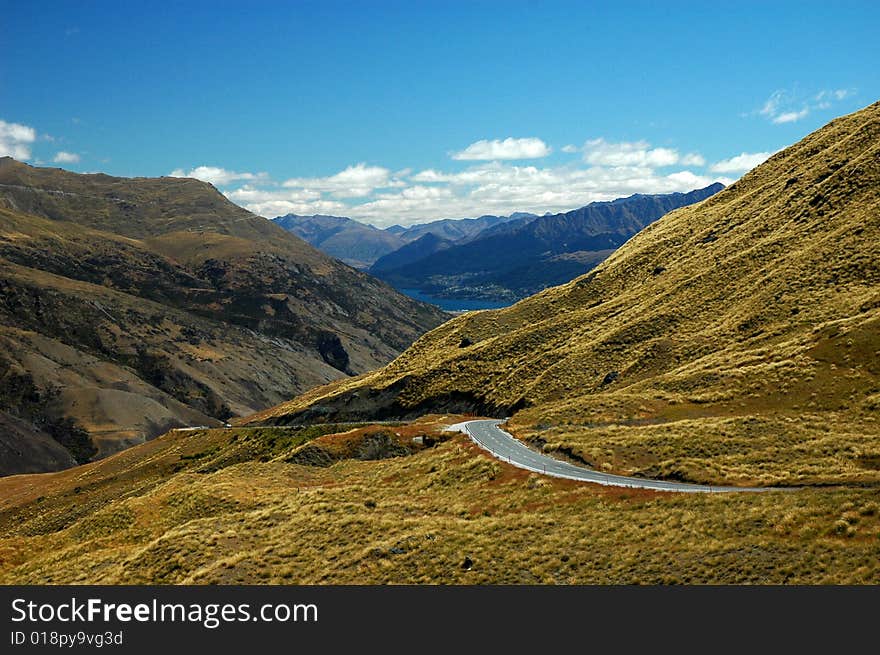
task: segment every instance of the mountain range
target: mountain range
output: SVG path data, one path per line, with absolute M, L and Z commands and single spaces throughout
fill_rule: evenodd
M 536 215 L 519 212 L 506 217 L 487 215 L 476 218 L 454 219 L 442 219 L 405 227 L 398 225 L 383 229 L 345 217 L 319 215 L 303 216 L 291 214 L 271 219 L 285 229 L 295 234 L 320 250 L 356 268 L 367 269 L 383 256 L 395 252 L 409 243 L 430 234 L 438 238 L 455 242 L 473 238 L 484 230 L 507 222 L 533 219 Z
M 283 229 L 232 204 L 208 183 L 182 178 L 118 178 L 100 174 L 81 175 L 59 169 L 35 168 L 7 157 L 0 159 L 0 458 L 0 474 L 50 470 L 108 454 L 181 425 L 218 425 L 229 417 L 249 414 L 322 382 L 364 372 L 390 360 L 423 332 L 441 323 L 447 316 L 433 307 L 413 301 L 384 284 L 329 257 Z
M 444 219 L 405 227 L 396 225 L 383 230 L 345 217 L 285 215 L 272 220 L 326 253 L 354 267 L 363 269 L 401 290 L 415 289 L 426 295 L 440 298 L 513 302 L 550 286 L 564 283 L 592 269 L 638 231 L 671 210 L 701 201 L 722 189 L 722 184 L 717 183 L 691 192 L 651 195 L 638 194 L 608 202 L 596 202 L 569 212 L 540 216 L 522 211 L 505 216 L 486 215 L 473 219 Z
M 368 271 L 400 289 L 417 289 L 427 294 L 441 297 L 515 301 L 545 288 L 566 282 L 590 270 L 640 230 L 670 211 L 705 199 L 722 189 L 722 184 L 716 183 L 705 188 L 685 193 L 649 195 L 638 194 L 608 202 L 597 202 L 569 212 L 511 221 L 487 227 L 469 239 L 455 241 L 433 235 L 427 236 L 377 260 Z

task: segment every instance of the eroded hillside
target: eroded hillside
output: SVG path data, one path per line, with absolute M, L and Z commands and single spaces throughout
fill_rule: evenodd
M 400 295 L 387 286 L 324 255 L 284 230 L 230 203 L 210 185 L 191 179 L 114 178 L 104 175 L 80 175 L 57 169 L 34 168 L 7 158 L 0 160 L 0 406 L 6 421 L 18 420 L 15 439 L 5 437 L 4 473 L 54 469 L 70 461 L 50 443 L 59 426 L 71 428 L 61 441 L 82 440 L 77 427 L 88 431 L 99 457 L 182 425 L 215 425 L 229 417 L 247 414 L 316 385 L 385 364 L 423 332 L 446 319 L 440 311 Z M 22 398 L 22 389 L 31 389 L 42 398 L 37 405 Z M 74 455 L 81 462 L 96 454 L 84 448 Z M 29 431 L 33 444 L 25 444 L 20 436 Z

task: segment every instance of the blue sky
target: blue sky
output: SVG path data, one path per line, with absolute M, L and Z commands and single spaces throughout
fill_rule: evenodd
M 558 211 L 637 192 L 685 191 L 718 179 L 729 182 L 773 152 L 792 143 L 835 117 L 877 101 L 880 95 L 880 2 L 331 2 L 28 2 L 0 0 L 0 152 L 36 164 L 128 176 L 191 175 L 210 181 L 234 201 L 268 217 L 289 212 L 347 214 L 378 225 L 516 211 Z

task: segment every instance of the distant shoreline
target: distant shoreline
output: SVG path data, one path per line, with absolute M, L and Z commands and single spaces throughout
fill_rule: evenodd
M 498 301 L 479 299 L 468 299 L 446 298 L 439 297 L 428 294 L 416 289 L 397 288 L 398 291 L 414 299 L 435 305 L 447 312 L 455 314 L 484 309 L 499 309 L 512 305 L 514 301 Z

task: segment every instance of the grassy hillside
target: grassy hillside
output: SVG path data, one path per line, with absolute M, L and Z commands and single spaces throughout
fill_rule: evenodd
M 515 584 L 622 583 L 877 583 L 880 579 L 880 510 L 875 489 L 821 488 L 759 494 L 671 494 L 600 487 L 533 475 L 492 459 L 461 436 L 437 431 L 460 416 L 429 416 L 410 426 L 329 426 L 174 432 L 98 462 L 57 473 L 0 478 L 0 583 L 222 583 L 366 583 Z
M 115 178 L 31 167 L 3 157 L 0 168 L 0 413 L 18 427 L 3 439 L 10 449 L 2 473 L 53 469 L 87 457 L 88 448 L 52 448 L 53 430 L 63 442 L 81 441 L 80 427 L 88 432 L 94 447 L 90 455 L 102 456 L 180 425 L 214 425 L 231 416 L 248 414 L 323 382 L 372 369 L 392 358 L 422 333 L 446 318 L 440 311 L 402 296 L 389 287 L 322 254 L 280 228 L 228 202 L 210 184 L 184 179 Z M 21 403 L 16 390 L 22 380 L 47 400 L 36 406 Z
M 500 416 L 511 415 L 515 434 L 541 448 L 612 472 L 700 482 L 739 484 L 877 484 L 880 480 L 880 111 L 879 103 L 834 121 L 768 160 L 725 190 L 697 205 L 674 211 L 641 232 L 591 273 L 505 309 L 466 314 L 425 335 L 389 366 L 356 378 L 333 383 L 248 419 L 251 424 L 377 416 L 412 416 L 431 411 L 476 411 Z

